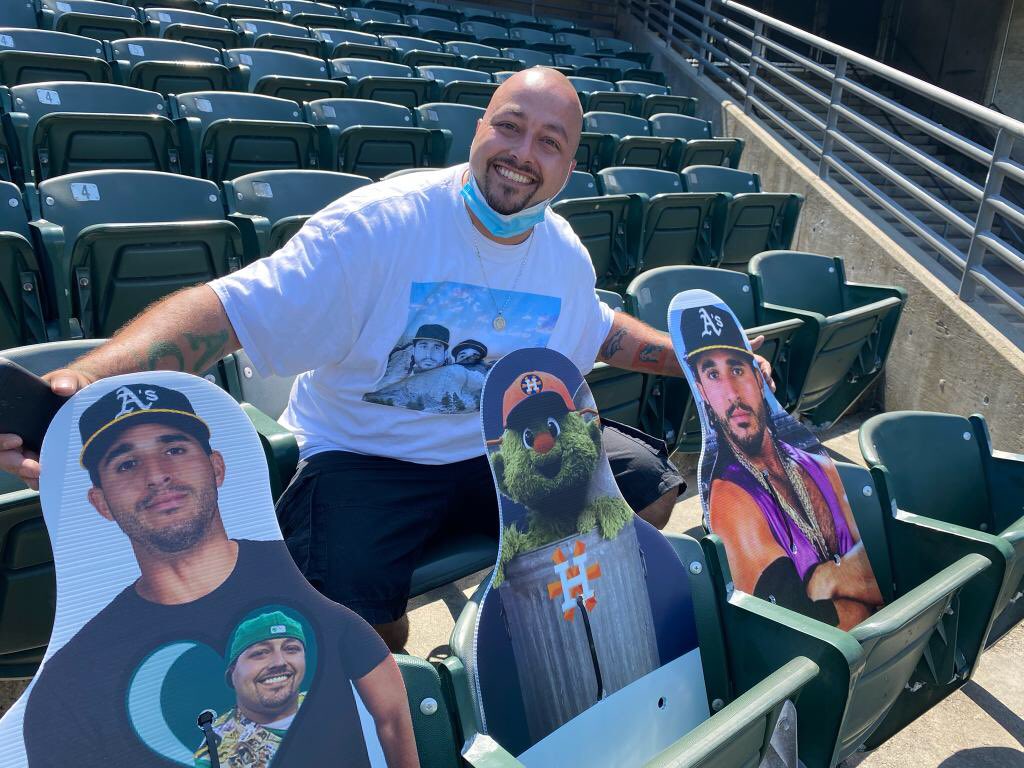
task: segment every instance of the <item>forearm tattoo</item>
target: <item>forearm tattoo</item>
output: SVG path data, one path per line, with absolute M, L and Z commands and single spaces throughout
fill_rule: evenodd
M 641 343 L 638 346 L 633 362 L 637 367 L 646 367 L 659 369 L 663 367 L 667 350 L 664 345 L 653 343 Z
M 185 362 L 183 353 L 178 345 L 168 341 L 158 341 L 151 344 L 147 351 L 147 362 L 149 370 L 155 370 L 159 368 L 161 362 L 169 358 L 173 358 L 175 364 L 167 367 L 171 370 L 185 371 Z
M 193 371 L 199 373 L 204 371 L 223 355 L 223 350 L 229 335 L 226 329 L 208 334 L 192 334 L 187 332 L 183 334 L 188 341 L 193 352 L 197 351 L 202 347 L 205 351 L 196 360 L 193 366 Z
M 601 355 L 607 359 L 610 359 L 623 348 L 627 335 L 626 329 L 618 329 L 611 337 L 607 339 L 601 350 Z

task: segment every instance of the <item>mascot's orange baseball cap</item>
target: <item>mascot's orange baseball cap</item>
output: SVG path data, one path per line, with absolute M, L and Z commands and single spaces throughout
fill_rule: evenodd
M 563 380 L 550 373 L 541 371 L 529 371 L 518 377 L 508 388 L 504 394 L 502 408 L 502 419 L 505 427 L 516 429 L 537 418 L 554 415 L 558 416 L 578 410 Z

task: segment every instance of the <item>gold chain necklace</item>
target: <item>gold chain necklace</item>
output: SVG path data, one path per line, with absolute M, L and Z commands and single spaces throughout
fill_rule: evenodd
M 496 313 L 492 321 L 492 326 L 496 332 L 503 332 L 508 325 L 504 313 L 512 299 L 521 277 L 527 260 L 532 250 L 534 233 L 531 233 L 530 242 L 520 262 L 519 267 L 511 288 L 507 291 L 508 295 L 500 308 L 494 298 L 494 292 L 489 283 L 481 254 L 478 246 L 474 242 L 473 246 L 490 299 Z

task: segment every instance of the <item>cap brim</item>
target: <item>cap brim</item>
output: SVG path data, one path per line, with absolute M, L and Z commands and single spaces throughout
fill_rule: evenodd
M 732 345 L 709 345 L 707 346 L 701 347 L 687 353 L 686 359 L 688 360 L 701 353 L 718 349 L 731 350 L 738 352 L 753 358 L 755 354 L 745 347 L 739 347 Z
M 148 421 L 184 426 L 187 432 L 209 441 L 210 432 L 209 427 L 205 421 L 193 413 L 175 409 L 152 409 L 133 411 L 117 418 L 97 430 L 83 445 L 80 455 L 80 466 L 87 468 L 97 454 L 102 455 L 118 432 L 118 428 L 133 419 L 144 416 L 149 417 Z

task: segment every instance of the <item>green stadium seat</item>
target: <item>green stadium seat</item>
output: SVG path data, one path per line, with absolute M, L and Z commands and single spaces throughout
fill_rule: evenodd
M 224 65 L 220 50 L 181 41 L 153 38 L 128 38 L 106 43 L 107 55 L 118 82 L 128 86 L 156 92 L 164 95 L 199 90 L 228 90 L 231 86 L 229 70 Z
M 459 42 L 450 42 L 445 45 L 447 50 L 460 56 L 462 60 L 462 66 L 469 69 L 473 69 L 489 73 L 522 69 L 522 64 L 516 60 L 503 57 L 500 50 L 492 46 L 475 43 Z
M 646 376 L 640 373 L 617 368 L 598 361 L 585 378 L 594 396 L 598 408 L 604 421 L 610 420 L 636 428 L 640 427 L 641 404 L 646 390 Z M 622 296 L 615 292 L 601 289 L 596 289 L 597 298 L 617 312 L 626 311 Z
M 750 260 L 754 255 L 763 251 L 788 248 L 792 241 L 803 200 L 802 195 L 786 193 L 765 193 L 760 191 L 760 178 L 755 174 L 718 166 L 697 165 L 684 168 L 681 174 L 686 191 L 727 192 L 730 196 L 720 267 L 745 271 Z
M 11 182 L 0 181 L 0 349 L 47 341 L 45 298 L 43 292 L 42 273 L 33 249 L 26 210 L 20 190 Z
M 634 116 L 607 112 L 586 112 L 583 117 L 583 131 L 613 136 L 616 146 L 614 159 L 604 165 L 628 165 L 653 168 L 667 168 L 678 171 L 678 158 L 681 151 L 681 142 L 673 138 L 652 137 L 649 121 Z
M 601 57 L 598 62 L 601 66 L 613 68 L 619 70 L 622 74 L 614 80 L 635 80 L 657 84 L 666 85 L 665 73 L 658 70 L 651 70 L 638 66 L 638 62 L 630 59 L 618 57 Z
M 818 664 L 799 655 L 802 650 L 786 648 L 795 659 L 777 666 L 763 663 L 763 654 L 752 652 L 756 637 L 723 633 L 721 610 L 700 544 L 688 536 L 673 534 L 667 537 L 675 556 L 685 565 L 689 583 L 680 588 L 688 597 L 672 592 L 659 605 L 665 611 L 679 610 L 678 629 L 682 637 L 695 638 L 710 717 L 687 733 L 680 733 L 677 741 L 653 758 L 643 757 L 644 764 L 653 768 L 672 766 L 699 766 L 703 768 L 747 768 L 784 764 L 770 762 L 769 743 L 787 700 L 802 702 L 806 689 L 818 675 Z M 484 582 L 459 615 L 449 643 L 450 653 L 436 664 L 445 688 L 450 691 L 461 737 L 464 742 L 463 759 L 474 768 L 523 765 L 514 756 L 533 744 L 528 733 L 515 657 L 511 649 L 481 645 L 476 623 L 488 581 Z M 474 677 L 477 659 L 490 658 L 493 689 L 500 691 L 502 702 L 489 698 L 485 728 L 478 705 L 481 693 Z M 638 710 L 632 722 L 601 722 L 604 728 L 638 729 L 655 716 Z M 590 736 L 571 720 L 560 727 L 571 739 L 586 742 Z M 829 650 L 805 641 L 801 646 L 818 652 L 827 659 Z M 651 594 L 667 595 L 667 586 L 650 583 Z M 786 609 L 769 606 L 783 622 Z
M 320 56 L 320 41 L 310 37 L 308 30 L 304 27 L 279 21 L 238 17 L 233 20 L 232 25 L 239 32 L 241 39 L 241 47 L 250 48 L 262 48 L 295 53 L 308 56 Z
M 299 104 L 317 99 L 343 97 L 347 91 L 347 83 L 328 78 L 326 65 L 323 59 L 282 50 L 273 50 L 265 48 L 244 48 L 226 51 L 224 55 L 239 89 L 293 101 Z
M 416 30 L 412 25 L 403 23 L 401 15 L 388 11 L 365 8 L 349 8 L 348 14 L 359 31 L 380 35 L 390 34 L 401 35 L 416 35 Z
M 39 26 L 36 11 L 36 4 L 31 0 L 22 0 L 22 2 L 11 2 L 5 8 L 5 17 L 2 23 L 8 28 L 35 29 Z
M 574 53 L 581 56 L 597 53 L 596 40 L 588 35 L 569 32 L 560 32 L 555 35 L 556 42 L 567 45 L 572 48 Z
M 417 75 L 432 81 L 435 85 L 434 99 L 451 103 L 482 107 L 486 108 L 498 86 L 488 73 L 467 68 L 429 65 L 417 67 Z
M 713 534 L 702 540 L 727 638 L 744 638 L 756 647 L 759 664 L 779 664 L 802 654 L 819 665 L 820 675 L 805 687 L 796 703 L 799 723 L 799 758 L 805 765 L 836 766 L 862 748 L 875 748 L 884 738 L 935 703 L 925 691 L 963 684 L 959 630 L 971 584 L 991 570 L 989 558 L 972 552 L 946 552 L 935 558 L 928 540 L 892 536 L 888 510 L 882 508 L 867 469 L 837 461 L 836 466 L 886 606 L 846 633 L 731 588 L 732 579 L 721 540 Z M 742 678 L 745 661 L 734 669 Z
M 639 95 L 616 92 L 611 82 L 597 79 L 571 76 L 567 78 L 579 94 L 582 106 L 585 112 L 597 111 L 624 114 L 637 114 L 643 99 Z
M 367 176 L 375 180 L 401 168 L 442 164 L 444 155 L 444 137 L 426 128 L 415 127 L 412 113 L 408 108 L 400 105 L 357 99 L 327 99 L 311 102 L 305 106 L 307 120 L 316 126 L 320 137 L 321 154 L 339 171 Z
M 145 32 L 134 8 L 111 2 L 102 2 L 98 0 L 40 0 L 40 21 L 43 28 L 82 36 L 99 40 L 105 40 L 143 36 Z
M 468 162 L 470 149 L 476 131 L 477 123 L 484 115 L 484 108 L 464 104 L 442 103 L 430 103 L 419 106 L 415 111 L 417 125 L 428 129 L 444 131 L 446 147 L 444 165 Z
M 0 85 L 11 86 L 57 80 L 77 80 L 93 82 L 112 82 L 111 68 L 104 59 L 102 43 L 96 40 L 58 32 L 8 27 L 0 27 Z
M 842 258 L 791 251 L 767 251 L 754 256 L 749 266 L 758 296 L 764 307 L 780 315 L 800 318 L 805 323 L 791 349 L 791 365 L 807 372 L 800 392 L 788 393 L 796 409 L 817 425 L 831 424 L 849 410 L 882 373 L 907 295 L 904 289 L 892 286 L 879 286 L 847 282 Z
M 509 39 L 523 47 L 550 54 L 571 54 L 573 49 L 568 45 L 556 42 L 552 33 L 548 31 L 543 31 L 526 27 L 513 27 L 509 29 Z
M 240 37 L 227 20 L 210 14 L 167 8 L 147 8 L 142 11 L 148 35 L 152 37 L 158 37 L 203 45 L 223 50 L 238 47 L 240 43 Z
M 19 180 L 15 172 L 19 170 L 17 151 L 16 147 L 12 148 L 9 143 L 7 136 L 1 126 L 0 129 L 0 181 L 5 181 L 10 182 Z M 2 89 L 0 89 L 0 103 L 1 105 L 5 96 Z
M 479 20 L 491 23 L 497 23 L 494 19 L 502 20 L 498 18 L 498 13 L 495 9 L 491 8 L 475 6 L 462 6 L 463 12 L 467 21 L 475 20 Z
M 531 14 L 522 13 L 503 9 L 499 9 L 495 17 L 504 21 L 509 28 L 530 28 L 545 31 L 550 31 L 546 23 L 538 21 L 537 17 Z
M 668 306 L 678 292 L 694 289 L 703 289 L 715 293 L 731 308 L 751 339 L 763 334 L 765 340 L 758 352 L 771 363 L 779 402 L 786 408 L 784 393 L 791 389 L 789 383 L 792 377 L 802 375 L 789 366 L 789 349 L 797 332 L 802 326 L 802 320 L 789 317 L 780 317 L 758 304 L 750 275 L 710 267 L 694 266 L 665 266 L 646 270 L 633 280 L 626 290 L 627 304 L 632 314 L 657 329 L 667 331 Z M 702 446 L 701 426 L 686 379 L 675 377 L 649 377 L 641 425 L 645 431 L 663 439 L 675 450 L 694 453 L 699 452 Z
M 412 67 L 418 67 L 422 65 L 457 66 L 460 62 L 460 57 L 455 54 L 447 52 L 441 43 L 424 38 L 398 35 L 384 35 L 381 39 L 383 45 L 392 49 L 399 63 Z
M 411 109 L 429 100 L 429 95 L 432 89 L 430 81 L 415 76 L 412 68 L 402 64 L 350 58 L 330 60 L 332 78 L 346 81 L 349 86 L 349 93 L 353 98 L 378 101 L 404 106 Z
M 416 31 L 411 34 L 441 43 L 452 41 L 464 41 L 471 42 L 476 38 L 469 33 L 463 32 L 457 22 L 435 16 L 423 16 L 414 14 L 404 16 L 405 23 L 411 24 Z
M 417 1 L 413 3 L 416 14 L 423 16 L 433 16 L 450 20 L 460 24 L 465 18 L 464 12 L 459 8 L 445 4 L 432 2 Z
M 614 56 L 618 56 L 622 53 L 627 52 L 631 52 L 635 49 L 633 45 L 630 41 L 607 37 L 596 37 L 595 42 L 597 53 L 606 53 Z
M 638 267 L 636 256 L 641 236 L 643 217 L 643 201 L 636 195 L 601 195 L 592 174 L 575 170 L 566 185 L 553 202 L 552 211 L 565 218 L 588 251 L 595 269 L 598 288 L 614 290 L 620 289 L 635 275 Z
M 195 173 L 203 178 L 220 181 L 263 170 L 318 167 L 316 129 L 303 121 L 300 109 L 293 101 L 258 94 L 204 91 L 168 97 L 172 115 L 188 148 Z
M 281 14 L 277 9 L 273 8 L 264 0 L 207 0 L 207 8 L 215 15 L 228 19 L 242 18 L 275 20 L 281 18 Z
M 656 114 L 649 119 L 652 135 L 657 136 L 678 138 L 685 142 L 678 167 L 671 169 L 677 171 L 692 165 L 720 165 L 732 168 L 737 167 L 744 145 L 743 139 L 737 138 L 713 138 L 711 122 L 699 118 L 675 114 Z
M 31 678 L 42 659 L 51 635 L 56 594 L 53 560 L 47 530 L 43 520 L 38 494 L 10 475 L 0 472 L 0 582 L 3 586 L 0 612 L 0 680 Z M 35 344 L 2 350 L 0 354 L 39 376 L 67 364 L 99 344 L 98 339 Z
M 612 167 L 599 170 L 598 179 L 604 193 L 642 195 L 644 202 L 643 235 L 637 257 L 641 272 L 655 267 L 682 265 L 716 266 L 720 256 L 728 203 L 726 195 L 719 193 L 684 193 L 678 173 L 648 168 Z
M 539 15 L 537 17 L 538 22 L 544 23 L 551 30 L 553 34 L 557 34 L 561 32 L 575 32 L 579 26 L 577 22 L 570 19 L 555 17 L 543 17 Z
M 460 24 L 460 31 L 470 39 L 474 45 L 482 45 L 499 49 L 507 47 L 511 41 L 508 35 L 508 29 L 498 24 L 479 21 L 467 21 Z M 494 53 L 481 53 L 476 55 L 493 56 L 501 56 L 500 52 L 496 50 Z
M 161 94 L 113 84 L 74 82 L 47 82 L 13 87 L 4 99 L 3 127 L 21 148 L 17 160 L 18 176 L 25 181 L 37 181 L 72 172 L 100 168 L 130 168 L 160 170 L 175 172 L 187 171 L 190 166 L 182 162 L 179 140 L 167 115 L 166 105 Z
M 965 589 L 963 606 L 974 614 L 963 618 L 964 629 L 975 634 L 976 652 L 999 639 L 1024 617 L 1024 517 L 1019 503 L 1024 485 L 1024 456 L 994 449 L 984 417 L 976 414 L 966 418 L 957 415 L 916 411 L 895 411 L 874 416 L 862 425 L 859 436 L 861 451 L 871 471 L 883 508 L 892 512 L 888 525 L 910 537 L 921 538 L 933 547 L 933 557 L 950 557 L 959 548 L 976 551 L 994 562 L 988 583 L 979 580 L 969 597 Z M 978 659 L 965 651 L 966 662 L 973 668 Z
M 556 67 L 563 69 L 571 68 L 575 77 L 588 78 L 600 81 L 604 81 L 611 84 L 614 78 L 618 74 L 618 70 L 599 66 L 595 59 L 574 54 L 567 54 L 555 53 L 553 59 Z
M 327 171 L 305 170 L 276 170 L 249 174 L 223 183 L 224 194 L 230 221 L 234 222 L 241 233 L 249 260 L 270 255 L 284 245 L 301 227 L 309 217 L 344 195 L 373 181 L 367 177 Z
M 650 118 L 655 115 L 666 113 L 694 116 L 696 112 L 698 101 L 695 97 L 677 96 L 672 94 L 667 86 L 635 80 L 619 80 L 616 84 L 620 91 L 641 94 L 645 97 L 640 116 Z
M 33 222 L 44 250 L 48 275 L 52 275 L 51 300 L 57 307 L 60 336 L 67 339 L 79 330 L 84 337 L 108 337 L 154 301 L 178 289 L 205 282 L 243 265 L 243 247 L 237 227 L 225 219 L 221 193 L 213 182 L 186 176 L 150 171 L 99 170 L 82 172 L 46 180 L 26 192 L 40 219 Z
M 311 30 L 315 37 L 321 41 L 323 58 L 327 59 L 342 58 L 361 58 L 380 61 L 390 62 L 394 60 L 394 51 L 386 46 L 381 45 L 380 38 L 373 34 L 355 31 L 330 28 L 316 28 Z
M 503 56 L 517 60 L 521 64 L 522 68 L 527 68 L 535 66 L 549 67 L 553 66 L 553 60 L 551 54 L 525 48 L 507 47 L 501 50 Z
M 409 0 L 366 0 L 357 4 L 362 7 L 370 9 L 389 11 L 403 16 L 407 14 L 415 13 L 415 5 Z M 356 5 L 356 3 L 351 4 Z
M 458 768 L 462 764 L 454 737 L 454 715 L 446 700 L 438 672 L 428 661 L 408 655 L 398 654 L 395 659 L 403 677 L 420 765 L 429 768 Z M 416 581 L 415 571 L 412 580 Z
M 285 20 L 292 24 L 305 27 L 345 28 L 352 22 L 346 13 L 336 5 L 306 0 L 271 0 L 270 6 L 277 10 Z

